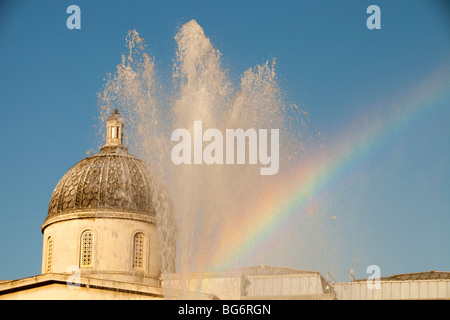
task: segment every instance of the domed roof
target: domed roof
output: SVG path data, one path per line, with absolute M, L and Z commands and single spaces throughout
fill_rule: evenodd
M 153 192 L 152 188 L 156 183 L 150 174 L 146 164 L 137 158 L 127 154 L 106 153 L 102 151 L 79 162 L 68 171 L 59 182 L 53 192 L 48 209 L 48 217 L 68 212 L 83 210 L 98 209 L 154 214 L 151 197 Z
M 106 143 L 97 154 L 85 158 L 72 167 L 62 178 L 54 189 L 49 205 L 47 219 L 63 214 L 84 211 L 114 211 L 145 214 L 155 216 L 155 208 L 152 198 L 155 194 L 158 181 L 146 163 L 128 153 L 127 148 L 122 145 L 123 129 L 123 123 L 116 108 L 107 123 L 107 138 Z

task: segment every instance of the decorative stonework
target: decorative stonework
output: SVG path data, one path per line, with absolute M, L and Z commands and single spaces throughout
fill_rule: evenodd
M 133 243 L 134 251 L 133 268 L 142 269 L 144 266 L 144 234 L 141 232 L 139 232 L 134 235 Z
M 127 149 L 123 144 L 123 134 L 124 122 L 116 108 L 107 122 L 107 135 L 106 142 L 99 153 L 81 160 L 67 172 L 59 182 L 54 190 L 49 204 L 48 213 L 46 221 L 62 214 L 84 211 L 118 211 L 130 213 L 141 213 L 155 216 L 155 205 L 151 202 L 158 184 L 146 163 L 129 154 Z
M 80 267 L 92 267 L 93 265 L 93 257 L 94 237 L 93 232 L 89 230 L 85 230 L 87 231 L 84 231 L 81 237 L 81 242 L 80 263 Z
M 153 188 L 156 182 L 152 176 L 146 164 L 135 157 L 128 154 L 106 153 L 101 152 L 82 160 L 68 171 L 58 183 L 50 200 L 47 219 L 60 214 L 81 210 L 104 209 L 117 211 L 136 212 L 154 215 L 152 200 Z
M 53 240 L 51 236 L 47 238 L 47 265 L 46 272 L 48 273 L 52 271 L 53 250 Z

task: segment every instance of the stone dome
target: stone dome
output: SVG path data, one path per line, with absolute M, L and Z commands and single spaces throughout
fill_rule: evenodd
M 126 154 L 109 153 L 102 151 L 79 162 L 68 171 L 59 182 L 53 192 L 49 205 L 47 218 L 64 213 L 96 209 L 142 213 L 154 215 L 152 201 L 153 187 L 156 183 L 151 175 L 147 166 L 144 162 L 133 156 Z
M 162 181 L 145 162 L 128 153 L 128 149 L 123 144 L 124 122 L 116 108 L 106 123 L 106 142 L 99 152 L 83 159 L 71 168 L 61 179 L 56 186 L 51 197 L 46 218 L 41 227 L 44 238 L 42 260 L 42 273 L 67 273 L 73 266 L 77 266 L 83 274 L 92 275 L 100 279 L 159 286 L 161 271 L 170 272 L 175 269 L 176 245 L 176 229 L 173 213 L 173 206 L 167 189 Z
M 122 144 L 123 132 L 123 123 L 117 110 L 117 108 L 107 122 L 107 136 L 106 143 L 97 154 L 85 158 L 72 167 L 62 178 L 54 189 L 49 205 L 47 218 L 46 220 L 63 214 L 89 212 L 122 212 L 143 214 L 155 217 L 155 208 L 152 198 L 156 193 L 157 180 L 146 163 L 128 153 L 127 148 Z

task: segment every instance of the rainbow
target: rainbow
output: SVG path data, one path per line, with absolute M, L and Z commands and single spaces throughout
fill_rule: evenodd
M 296 169 L 287 177 L 280 176 L 269 191 L 262 197 L 252 203 L 242 205 L 243 210 L 240 216 L 239 223 L 230 223 L 220 230 L 216 240 L 217 247 L 208 258 L 207 270 L 215 271 L 221 271 L 236 267 L 237 262 L 252 251 L 255 247 L 263 245 L 269 235 L 276 234 L 281 237 L 286 229 L 297 224 L 309 214 L 313 214 L 316 201 L 326 195 L 334 192 L 343 184 L 351 181 L 352 177 L 361 167 L 370 165 L 385 148 L 389 145 L 395 144 L 395 138 L 400 136 L 426 113 L 430 112 L 444 105 L 443 101 L 450 101 L 450 63 L 441 66 L 419 85 L 415 88 L 409 88 L 404 94 L 399 96 L 388 104 L 389 110 L 378 114 L 371 114 L 360 119 L 340 137 L 329 144 L 335 147 L 314 152 L 304 161 L 298 163 Z

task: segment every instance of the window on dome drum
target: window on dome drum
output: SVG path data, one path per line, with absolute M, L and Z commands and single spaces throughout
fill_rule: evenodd
M 145 238 L 143 232 L 139 232 L 134 235 L 133 244 L 134 251 L 133 249 L 134 254 L 133 261 L 133 268 L 142 269 L 144 268 L 144 240 Z
M 80 263 L 80 267 L 92 267 L 93 265 L 93 243 L 94 241 L 93 236 L 93 232 L 89 230 L 87 230 L 82 233 L 81 238 L 81 242 Z
M 49 236 L 47 240 L 47 263 L 46 272 L 51 272 L 52 268 L 52 264 L 53 246 L 53 240 L 51 236 Z

